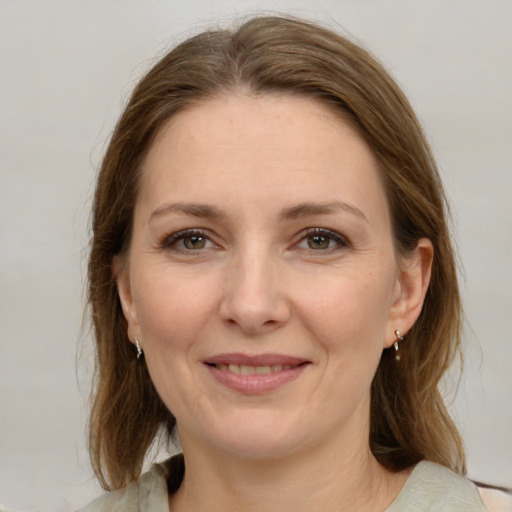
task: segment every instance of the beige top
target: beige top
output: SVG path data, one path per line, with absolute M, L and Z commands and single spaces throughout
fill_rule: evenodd
M 423 461 L 417 464 L 399 495 L 385 512 L 487 512 L 473 483 L 455 474 L 443 466 L 431 462 Z M 96 499 L 78 512 L 169 512 L 168 501 L 168 478 L 170 473 L 171 459 L 162 464 L 154 464 L 150 471 L 141 476 L 140 480 L 132 483 L 125 488 L 108 493 Z

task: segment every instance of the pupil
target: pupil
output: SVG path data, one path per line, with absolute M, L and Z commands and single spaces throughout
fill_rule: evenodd
M 318 235 L 317 235 L 310 237 L 308 240 L 308 244 L 310 248 L 315 249 L 324 249 L 328 248 L 329 242 L 329 238 L 324 236 Z
M 189 237 L 184 240 L 185 246 L 189 249 L 195 249 L 202 248 L 204 245 L 204 237 L 200 236 L 193 236 Z

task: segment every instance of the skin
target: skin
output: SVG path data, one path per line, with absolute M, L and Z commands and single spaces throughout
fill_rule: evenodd
M 282 510 L 291 505 L 296 510 L 380 510 L 389 505 L 403 485 L 409 472 L 390 473 L 377 463 L 368 446 L 370 385 L 383 351 L 395 342 L 395 328 L 406 334 L 419 315 L 430 277 L 432 246 L 428 240 L 420 240 L 416 251 L 406 260 L 397 256 L 393 242 L 389 212 L 378 164 L 366 143 L 349 124 L 313 99 L 287 96 L 254 97 L 242 94 L 208 100 L 176 115 L 157 136 L 144 165 L 128 262 L 124 265 L 115 262 L 119 292 L 131 340 L 139 339 L 152 380 L 165 404 L 175 415 L 187 469 L 184 483 L 170 499 L 171 510 Z M 307 362 L 296 379 L 268 392 L 247 393 L 232 389 L 218 381 L 204 361 L 223 353 L 287 355 Z

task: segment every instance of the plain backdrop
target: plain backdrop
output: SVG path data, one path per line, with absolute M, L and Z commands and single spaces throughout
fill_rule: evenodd
M 91 362 L 90 340 L 81 332 L 88 218 L 95 173 L 114 122 L 135 81 L 167 47 L 212 24 L 229 25 L 230 20 L 265 11 L 282 12 L 319 20 L 363 42 L 387 65 L 409 96 L 425 126 L 440 165 L 453 209 L 454 231 L 460 252 L 462 284 L 467 318 L 465 371 L 457 392 L 454 379 L 450 379 L 452 411 L 466 441 L 471 478 L 512 486 L 512 112 L 512 2 L 508 0 L 274 0 L 187 0 L 139 0 L 0 0 L 0 503 L 16 510 L 71 511 L 101 492 L 92 477 L 86 450 L 85 425 Z

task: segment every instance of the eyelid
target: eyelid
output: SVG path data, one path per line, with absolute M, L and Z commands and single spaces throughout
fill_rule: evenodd
M 351 245 L 349 240 L 346 237 L 335 231 L 327 228 L 315 227 L 306 228 L 300 235 L 300 238 L 295 245 L 298 245 L 309 237 L 314 236 L 324 236 L 329 238 L 335 241 L 337 245 L 335 247 L 322 250 L 304 249 L 313 252 L 323 253 L 336 251 Z
M 176 243 L 188 237 L 198 236 L 206 239 L 213 244 L 217 245 L 212 239 L 212 237 L 209 231 L 205 229 L 199 228 L 188 228 L 186 229 L 180 230 L 164 236 L 159 243 L 159 247 L 163 249 L 173 249 L 173 247 Z M 174 248 L 176 250 L 182 252 L 193 253 L 196 251 L 189 249 L 182 249 Z M 198 249 L 197 252 L 201 250 L 202 249 Z
M 309 227 L 300 232 L 297 236 L 298 240 L 293 245 L 294 248 L 311 252 L 324 253 L 336 251 L 351 245 L 349 240 L 343 235 L 331 229 L 318 227 Z M 186 238 L 195 236 L 202 237 L 216 246 L 219 245 L 214 241 L 210 231 L 202 228 L 187 228 L 165 235 L 158 244 L 161 249 L 174 250 L 190 254 L 202 251 L 205 249 L 196 250 L 173 247 L 178 242 Z M 324 249 L 309 249 L 298 247 L 301 242 L 312 236 L 324 236 L 332 240 L 336 243 L 335 247 Z

